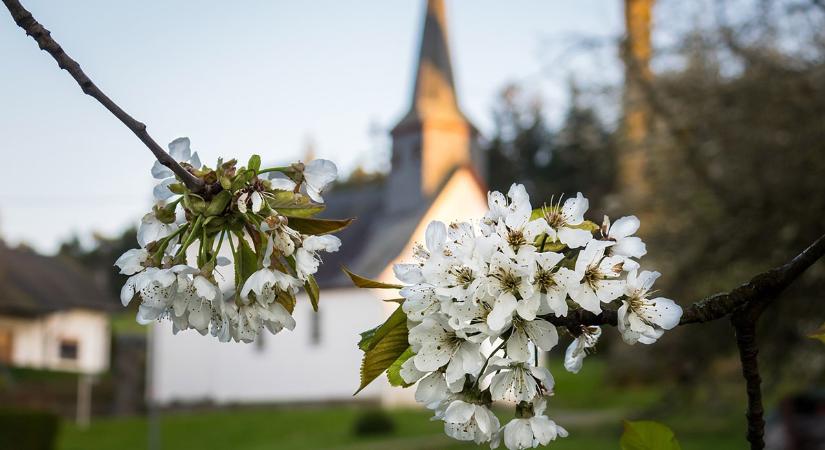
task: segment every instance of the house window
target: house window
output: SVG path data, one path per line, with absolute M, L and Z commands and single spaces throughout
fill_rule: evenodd
M 0 330 L 0 363 L 5 363 L 7 364 L 12 362 L 12 358 L 13 338 L 12 334 L 10 330 Z
M 78 341 L 73 339 L 60 339 L 59 351 L 60 359 L 67 360 L 78 360 L 79 346 Z
M 314 346 L 320 345 L 321 341 L 321 323 L 320 310 L 315 312 L 311 314 L 310 339 L 310 344 Z

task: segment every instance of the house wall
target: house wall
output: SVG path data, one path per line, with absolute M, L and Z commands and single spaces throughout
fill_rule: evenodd
M 169 320 L 154 324 L 152 332 L 152 355 L 153 399 L 161 405 L 173 403 L 213 402 L 218 404 L 329 401 L 350 400 L 358 387 L 361 353 L 357 347 L 360 332 L 375 326 L 384 319 L 383 304 L 368 291 L 352 289 L 339 289 L 322 291 L 320 313 L 313 312 L 306 296 L 299 296 L 294 314 L 297 324 L 293 331 L 285 330 L 276 335 L 262 333 L 263 338 L 253 343 L 221 343 L 211 336 L 202 336 L 192 329 L 173 336 Z M 358 400 L 377 399 L 382 389 L 379 383 L 358 394 Z M 320 330 L 317 342 L 313 338 L 313 329 Z M 312 323 L 315 317 L 319 320 L 316 329 Z
M 108 316 L 104 313 L 86 310 L 67 310 L 31 319 L 6 316 L 0 316 L 0 330 L 9 331 L 12 337 L 12 362 L 13 366 L 87 373 L 100 373 L 109 369 L 110 349 L 110 329 Z M 73 359 L 62 358 L 60 354 L 61 341 L 71 341 L 77 343 L 77 357 Z

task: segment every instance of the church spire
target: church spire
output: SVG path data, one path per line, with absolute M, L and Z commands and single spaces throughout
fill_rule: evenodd
M 431 120 L 458 121 L 467 122 L 458 106 L 449 48 L 446 15 L 444 0 L 427 0 L 426 12 L 413 94 L 410 109 L 393 131 L 397 132 L 412 127 L 420 126 L 424 121 Z
M 432 198 L 456 168 L 474 163 L 477 152 L 476 140 L 477 131 L 461 112 L 458 105 L 448 45 L 444 0 L 428 0 L 411 105 L 409 110 L 392 131 L 392 166 L 387 189 L 387 205 L 390 211 L 408 211 L 417 209 L 425 199 Z

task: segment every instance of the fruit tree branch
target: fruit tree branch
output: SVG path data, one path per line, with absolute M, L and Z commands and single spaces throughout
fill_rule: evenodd
M 138 121 L 127 113 L 98 88 L 95 84 L 83 71 L 78 63 L 70 57 L 50 35 L 50 31 L 34 19 L 31 13 L 22 6 L 19 0 L 2 0 L 16 24 L 37 42 L 41 50 L 48 52 L 56 61 L 59 67 L 67 71 L 76 81 L 84 93 L 94 98 L 99 102 L 133 132 L 149 149 L 162 164 L 172 170 L 178 178 L 182 180 L 188 188 L 194 192 L 209 195 L 219 190 L 219 186 L 207 185 L 204 181 L 188 171 L 170 156 L 146 131 L 146 125 Z

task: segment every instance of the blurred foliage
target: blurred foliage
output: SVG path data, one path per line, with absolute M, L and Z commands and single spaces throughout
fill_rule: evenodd
M 391 415 L 385 411 L 380 409 L 372 409 L 363 412 L 356 418 L 353 427 L 353 431 L 356 436 L 368 436 L 392 434 L 395 430 L 395 423 Z
M 489 172 L 488 182 L 491 189 L 506 192 L 513 182 L 523 183 L 534 200 L 534 206 L 539 207 L 541 202 L 558 201 L 559 195 L 574 196 L 580 190 L 591 199 L 591 210 L 602 211 L 601 200 L 614 188 L 615 154 L 610 132 L 597 115 L 595 109 L 584 102 L 577 88 L 570 84 L 571 103 L 561 127 L 554 129 L 547 124 L 541 102 L 517 85 L 506 86 L 499 96 L 494 112 L 495 134 L 486 147 L 487 166 L 496 169 Z
M 649 245 L 646 267 L 662 271 L 660 294 L 686 304 L 739 285 L 756 274 L 789 261 L 825 231 L 825 8 L 821 2 L 802 0 L 718 1 L 715 15 L 696 4 L 662 0 L 656 8 L 670 13 L 658 16 L 653 28 L 669 35 L 669 44 L 654 51 L 655 77 L 644 85 L 642 100 L 650 110 L 649 133 L 643 144 L 648 163 L 642 178 L 650 183 L 650 195 L 635 204 L 628 204 L 616 168 L 625 143 L 621 127 L 606 127 L 598 113 L 611 111 L 617 97 L 614 91 L 585 106 L 577 89 L 571 88 L 572 103 L 563 124 L 556 131 L 547 125 L 539 102 L 524 94 L 524 87 L 507 86 L 493 111 L 497 131 L 487 147 L 493 189 L 507 189 L 514 179 L 525 184 L 535 202 L 581 191 L 590 198 L 593 214 L 608 210 L 614 215 L 637 214 L 643 219 L 640 233 Z M 819 342 L 807 338 L 825 319 L 825 261 L 814 265 L 767 310 L 759 326 L 760 358 L 769 397 L 823 381 L 825 357 Z M 732 329 L 726 321 L 680 328 L 654 346 L 602 345 L 612 355 L 611 379 L 625 383 L 670 379 L 682 386 L 716 383 L 716 388 L 741 383 Z M 705 16 L 681 36 L 688 12 L 675 13 L 694 5 Z M 606 333 L 608 345 L 615 333 Z
M 682 450 L 672 430 L 667 426 L 657 422 L 647 421 L 624 421 L 624 431 L 620 439 L 620 444 L 621 450 Z
M 59 429 L 59 417 L 55 414 L 48 412 L 29 410 L 20 410 L 2 409 L 0 413 L 0 448 L 4 449 L 25 450 L 51 450 L 55 448 Z
M 765 1 L 737 11 L 737 22 L 728 22 L 722 14 L 711 28 L 693 31 L 684 36 L 675 54 L 661 54 L 683 61 L 683 68 L 661 72 L 647 89 L 646 99 L 653 113 L 653 131 L 647 148 L 651 161 L 648 174 L 654 193 L 645 205 L 637 205 L 650 215 L 653 226 L 642 230 L 649 243 L 650 257 L 665 275 L 660 290 L 686 303 L 743 283 L 757 273 L 786 262 L 825 232 L 825 23 L 825 11 L 814 6 L 792 32 L 783 35 L 782 28 L 795 21 L 796 11 L 785 6 L 801 2 Z M 783 377 L 791 377 L 798 386 L 820 380 L 825 368 L 821 347 L 804 337 L 825 318 L 825 262 L 819 261 L 764 314 L 759 330 L 762 366 L 768 387 L 779 385 Z M 693 329 L 674 334 L 681 350 L 664 347 L 655 351 L 664 365 L 695 381 L 712 366 L 707 358 L 728 356 L 736 349 L 728 324 L 717 324 L 698 333 Z M 703 359 L 683 358 L 685 354 L 701 354 Z
M 113 302 L 120 298 L 120 288 L 125 283 L 127 276 L 119 274 L 118 270 L 113 264 L 118 257 L 128 250 L 137 247 L 136 236 L 136 228 L 131 227 L 114 237 L 108 237 L 98 234 L 93 235 L 93 244 L 85 247 L 77 236 L 73 236 L 61 244 L 58 251 L 59 256 L 74 259 L 91 271 L 100 282 L 104 283 L 107 291 L 111 293 Z

